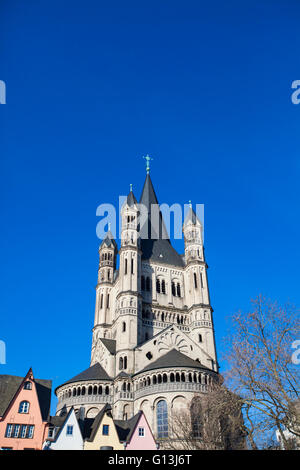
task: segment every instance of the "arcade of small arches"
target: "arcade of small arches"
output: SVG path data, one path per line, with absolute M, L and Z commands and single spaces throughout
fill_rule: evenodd
M 59 400 L 64 400 L 68 398 L 89 395 L 87 396 L 96 395 L 111 395 L 113 394 L 113 390 L 112 386 L 103 384 L 101 385 L 96 384 L 92 385 L 88 385 L 76 386 L 69 387 L 63 391 L 58 396 Z
M 191 372 L 183 371 L 179 372 L 175 372 L 160 373 L 156 373 L 149 375 L 145 377 L 139 378 L 135 385 L 135 391 L 139 390 L 145 387 L 165 383 L 173 383 L 177 382 L 190 383 L 196 383 L 206 385 L 210 385 L 214 382 L 211 374 L 200 372 Z

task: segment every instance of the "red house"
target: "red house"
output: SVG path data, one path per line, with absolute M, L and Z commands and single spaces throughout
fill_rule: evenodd
M 48 423 L 47 421 L 50 411 L 52 380 L 35 379 L 31 367 L 24 378 L 10 375 L 0 375 L 0 449 L 5 450 L 41 450 L 47 434 Z

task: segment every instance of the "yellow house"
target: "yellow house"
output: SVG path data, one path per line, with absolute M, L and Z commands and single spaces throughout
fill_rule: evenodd
M 124 446 L 120 443 L 118 435 L 112 416 L 111 409 L 110 405 L 106 404 L 103 408 L 98 414 L 95 418 L 93 423 L 91 427 L 87 432 L 88 437 L 85 439 L 84 446 L 84 450 L 105 450 L 109 449 L 116 450 L 124 450 Z

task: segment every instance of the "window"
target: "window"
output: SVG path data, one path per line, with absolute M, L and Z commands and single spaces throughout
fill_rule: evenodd
M 26 390 L 30 390 L 32 389 L 32 385 L 30 381 L 26 381 L 24 384 L 24 387 L 22 387 Z
M 19 406 L 19 413 L 28 413 L 29 411 L 29 402 L 27 401 L 22 401 Z
M 67 425 L 66 435 L 70 436 L 73 435 L 73 425 Z
M 126 324 L 124 321 L 122 324 L 122 332 L 125 332 L 126 330 Z
M 141 276 L 141 288 L 143 292 L 145 289 L 145 277 L 143 276 Z
M 156 289 L 157 293 L 160 293 L 161 292 L 160 281 L 158 278 L 156 281 Z
M 7 424 L 5 435 L 5 437 L 10 438 L 12 433 L 13 427 L 13 425 L 11 424 Z
M 124 359 L 124 369 L 127 369 L 127 356 L 125 356 Z
M 17 438 L 19 437 L 20 426 L 21 425 L 17 424 L 13 426 L 15 427 L 14 428 L 13 432 L 12 437 Z
M 200 275 L 201 288 L 203 288 L 203 277 L 201 272 Z
M 197 276 L 195 272 L 194 275 L 194 284 L 195 288 L 199 287 L 197 285 Z
M 54 436 L 54 427 L 49 427 L 48 432 L 48 438 L 53 438 Z
M 107 296 L 107 308 L 109 308 L 109 293 Z
M 135 260 L 131 259 L 131 274 L 134 274 L 134 261 Z
M 202 335 L 200 334 L 198 335 L 199 339 L 200 344 L 202 341 Z
M 177 284 L 177 296 L 180 297 L 181 297 L 181 293 L 180 284 Z
M 148 276 L 146 279 L 146 290 L 149 291 L 150 291 L 150 279 Z
M 157 417 L 157 432 L 158 438 L 167 438 L 168 436 L 168 413 L 167 404 L 165 400 L 160 400 L 157 405 L 157 411 L 156 409 Z
M 175 296 L 176 296 L 176 291 L 175 284 L 173 281 L 171 285 L 172 291 L 172 295 Z
M 166 294 L 166 286 L 165 281 L 163 278 L 161 285 L 162 293 L 165 294 Z
M 101 310 L 103 306 L 103 294 L 101 294 L 100 306 Z
M 138 436 L 140 437 L 144 437 L 145 435 L 144 427 L 139 427 L 138 430 Z
M 27 438 L 33 438 L 34 430 L 34 425 L 29 425 L 31 426 L 28 426 Z
M 102 431 L 102 435 L 109 435 L 109 425 L 103 425 Z
M 122 370 L 123 368 L 123 359 L 124 358 L 120 357 L 119 362 L 119 370 Z
M 127 259 L 125 259 L 125 276 L 127 273 Z
M 27 431 L 27 427 L 26 425 L 22 425 L 21 428 L 20 438 L 25 438 L 26 436 Z

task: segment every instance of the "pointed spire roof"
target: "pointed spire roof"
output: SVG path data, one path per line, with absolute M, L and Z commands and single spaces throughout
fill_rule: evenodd
M 147 212 L 147 216 L 143 226 L 141 228 L 141 241 L 142 259 L 148 259 L 165 264 L 169 264 L 175 266 L 183 266 L 183 261 L 181 257 L 172 246 L 169 237 L 162 215 L 154 188 L 151 179 L 149 172 L 147 173 L 140 200 L 140 211 L 143 212 L 142 204 Z
M 115 240 L 114 239 L 113 235 L 109 229 L 108 231 L 105 238 L 100 245 L 100 249 L 106 245 L 108 247 L 110 247 L 112 244 L 114 248 L 117 249 L 117 244 Z
M 130 208 L 131 207 L 138 204 L 136 199 L 132 190 L 132 187 L 127 197 L 127 204 Z
M 193 209 L 191 204 L 190 202 L 190 206 L 187 214 L 185 218 L 184 223 L 183 225 L 185 226 L 190 222 L 194 225 L 200 224 L 198 225 L 202 226 L 202 225 L 199 219 Z

